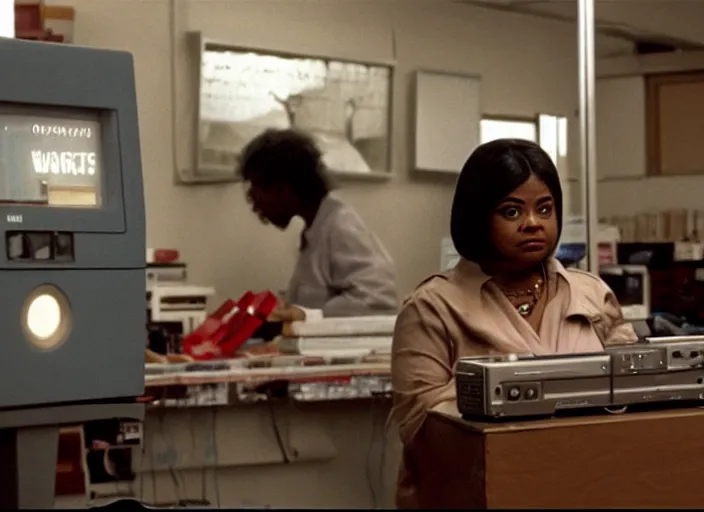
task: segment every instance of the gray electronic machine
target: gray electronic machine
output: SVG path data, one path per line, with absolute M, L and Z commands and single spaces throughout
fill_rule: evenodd
M 145 280 L 145 218 L 133 59 L 129 53 L 0 38 L 0 281 L 2 340 L 0 359 L 0 508 L 52 508 L 53 502 L 59 426 L 106 418 L 143 419 L 144 407 L 134 399 L 144 393 L 144 350 L 146 341 Z

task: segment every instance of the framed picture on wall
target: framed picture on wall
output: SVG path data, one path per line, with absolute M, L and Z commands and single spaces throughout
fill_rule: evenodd
M 312 134 L 322 152 L 325 164 L 333 175 L 354 178 L 385 178 L 391 174 L 391 128 L 393 65 L 389 63 L 374 63 L 248 48 L 207 40 L 200 37 L 198 99 L 196 165 L 199 175 L 231 174 L 233 179 L 240 153 L 247 143 L 267 129 L 296 128 Z
M 415 79 L 415 122 L 414 153 L 415 169 L 419 171 L 450 173 L 459 173 L 468 156 L 480 144 L 480 123 L 481 117 L 480 90 L 481 78 L 477 75 L 467 75 L 435 71 L 417 71 Z

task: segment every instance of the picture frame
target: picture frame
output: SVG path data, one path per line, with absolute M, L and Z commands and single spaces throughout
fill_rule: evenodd
M 210 40 L 199 36 L 197 127 L 197 137 L 194 178 L 202 180 L 235 181 L 240 153 L 247 143 L 267 129 L 296 128 L 312 135 L 323 155 L 323 161 L 333 178 L 368 179 L 387 179 L 392 174 L 392 121 L 394 64 L 385 62 L 369 62 L 246 47 Z

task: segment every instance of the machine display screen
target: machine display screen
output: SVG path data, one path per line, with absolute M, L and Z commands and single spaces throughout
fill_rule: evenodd
M 80 207 L 97 208 L 101 206 L 102 193 L 101 124 L 97 114 L 94 118 L 52 117 L 38 115 L 10 114 L 0 112 L 0 203 L 8 203 L 60 207 Z
M 643 274 L 637 273 L 631 273 L 625 272 L 619 275 L 606 273 L 601 273 L 600 276 L 613 291 L 621 306 L 635 306 L 644 304 L 644 291 Z

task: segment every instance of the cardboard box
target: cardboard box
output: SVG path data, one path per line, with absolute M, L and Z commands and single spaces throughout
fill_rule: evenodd
M 28 0 L 17 0 L 15 4 L 15 30 L 17 38 L 69 43 L 73 43 L 75 9 L 71 6 L 60 5 L 55 2 Z

